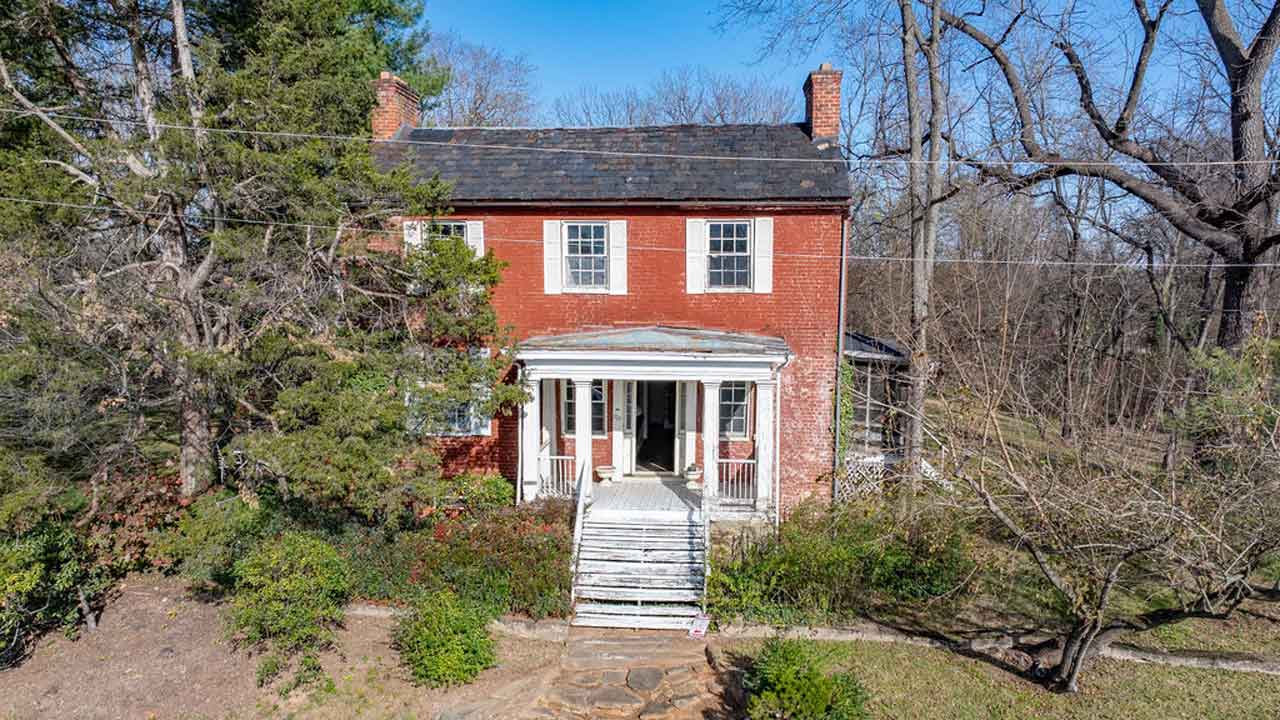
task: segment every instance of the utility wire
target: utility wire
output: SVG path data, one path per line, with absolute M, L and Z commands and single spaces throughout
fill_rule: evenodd
M 942 258 L 932 260 L 938 264 L 965 264 L 991 266 L 1070 267 L 1107 267 L 1145 269 L 1145 262 L 1137 259 L 1131 262 L 1099 261 L 1075 261 L 1029 258 Z M 383 235 L 403 237 L 403 230 L 367 228 L 351 225 L 344 226 L 221 216 L 201 216 L 205 222 L 221 222 L 318 230 L 346 231 L 358 235 Z M 166 211 L 126 210 L 109 206 L 46 200 L 0 195 L 0 201 L 29 205 L 159 217 L 168 217 L 173 214 Z M 1156 268 L 1225 268 L 1243 266 L 1258 268 L 1280 267 L 1280 262 L 1255 263 L 1250 265 L 1225 263 L 1155 263 Z M 908 257 L 847 254 L 843 256 L 846 261 L 870 263 L 896 262 L 911 263 L 916 259 Z M 838 254 L 774 251 L 774 257 L 821 260 L 840 260 L 842 256 Z M 485 244 L 542 246 L 544 241 L 533 239 L 486 237 Z M 628 251 L 687 253 L 685 248 L 652 246 L 628 244 Z
M 454 142 L 404 138 L 375 139 L 369 136 L 203 127 L 170 123 L 156 123 L 154 127 L 172 130 L 294 139 L 306 139 L 398 145 L 416 145 L 441 147 L 617 157 L 699 160 L 722 162 L 770 162 L 812 164 L 847 164 L 857 166 L 876 166 L 950 164 L 984 167 L 1007 167 L 1019 165 L 1086 167 L 1109 167 L 1127 165 L 1142 167 L 1234 167 L 1244 165 L 1280 165 L 1280 159 L 1240 160 L 1194 160 L 1146 162 L 1131 159 L 1120 161 L 1040 161 L 1032 159 L 1002 160 L 939 160 L 875 157 L 846 159 L 842 158 L 811 158 L 671 153 L 599 150 L 586 148 L 543 147 L 532 145 Z M 145 126 L 144 121 L 116 118 L 106 118 L 67 113 L 45 112 L 45 117 L 108 125 L 113 124 Z M 0 108 L 1 113 L 34 117 L 35 113 L 23 109 Z M 491 128 L 497 130 L 538 132 L 538 128 Z M 445 130 L 458 130 L 464 128 L 422 128 Z

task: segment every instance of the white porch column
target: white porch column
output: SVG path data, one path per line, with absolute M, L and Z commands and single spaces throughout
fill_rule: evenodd
M 586 478 L 586 488 L 590 488 L 592 470 L 592 431 L 591 427 L 592 403 L 592 381 L 573 379 L 572 383 L 574 399 L 575 426 L 574 430 L 575 460 L 575 484 L 579 478 Z
M 681 460 L 682 466 L 675 469 L 682 473 L 688 466 L 698 462 L 696 456 L 697 398 L 698 382 L 683 382 L 683 394 L 684 406 L 676 410 L 683 414 L 682 427 L 684 434 L 682 445 L 683 449 Z
M 608 385 L 611 398 L 611 424 L 609 435 L 611 442 L 610 464 L 614 467 L 618 478 L 626 471 L 628 464 L 625 457 L 625 440 L 623 431 L 624 423 L 624 387 L 625 381 L 613 380 Z
M 701 382 L 703 390 L 703 416 L 702 420 L 703 444 L 704 491 L 710 499 L 718 496 L 718 474 L 720 387 L 720 381 L 705 381 Z
M 539 465 L 539 455 L 542 444 L 541 431 L 541 390 L 542 382 L 536 379 L 530 380 L 526 379 L 526 389 L 529 394 L 522 407 L 520 418 L 520 460 L 522 491 L 522 499 L 527 502 L 537 499 L 540 490 Z
M 776 411 L 775 397 L 777 385 L 774 381 L 755 383 L 756 416 L 755 421 L 755 464 L 757 492 L 756 497 L 756 509 L 762 511 L 768 510 L 771 506 L 771 497 L 774 491 L 773 472 L 776 451 L 774 430 Z

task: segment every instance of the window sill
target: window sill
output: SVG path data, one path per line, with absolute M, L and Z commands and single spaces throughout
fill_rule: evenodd
M 609 288 L 605 287 L 599 288 L 578 288 L 564 287 L 561 292 L 564 294 L 609 294 Z
M 754 289 L 750 287 L 719 287 L 715 288 L 711 287 L 707 287 L 704 292 L 708 294 L 716 293 L 733 294 L 750 294 L 754 292 Z

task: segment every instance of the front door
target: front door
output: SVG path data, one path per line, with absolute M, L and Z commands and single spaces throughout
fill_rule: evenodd
M 635 423 L 636 445 L 636 468 L 641 471 L 668 473 L 675 472 L 675 443 L 677 435 L 677 383 L 669 381 L 640 381 L 637 386 Z

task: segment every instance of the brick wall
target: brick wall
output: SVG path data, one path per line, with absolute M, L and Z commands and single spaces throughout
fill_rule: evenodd
M 640 209 L 628 207 L 583 210 L 509 209 L 457 210 L 456 218 L 484 220 L 485 246 L 508 264 L 493 301 L 501 322 L 513 327 L 517 339 L 594 328 L 665 324 L 784 337 L 795 356 L 781 374 L 781 400 L 779 412 L 780 493 L 786 507 L 813 493 L 829 497 L 833 448 L 831 428 L 836 365 L 840 226 L 843 208 Z M 714 293 L 691 295 L 685 293 L 685 218 L 747 218 L 766 215 L 774 217 L 774 285 L 772 294 Z M 628 294 L 624 296 L 596 294 L 543 294 L 542 225 L 543 219 L 628 220 Z M 491 437 L 467 441 L 441 440 L 449 469 L 486 468 L 516 478 L 518 424 L 514 416 L 495 419 Z M 597 464 L 610 463 L 608 438 L 593 441 L 593 456 Z M 734 458 L 750 449 L 737 442 L 723 450 Z M 572 454 L 571 438 L 561 444 L 563 454 Z

